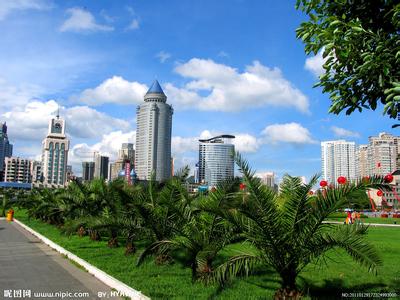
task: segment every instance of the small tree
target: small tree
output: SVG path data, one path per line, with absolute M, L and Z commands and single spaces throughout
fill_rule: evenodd
M 324 64 L 325 73 L 321 75 L 316 86 L 321 86 L 324 92 L 329 93 L 332 101 L 330 112 L 338 114 L 344 110 L 350 115 L 356 109 L 361 112 L 363 108 L 375 110 L 380 101 L 384 106 L 383 113 L 395 119 L 400 111 L 400 3 L 396 0 L 298 0 L 296 7 L 306 13 L 310 18 L 307 22 L 303 22 L 296 31 L 297 35 L 305 44 L 305 50 L 307 54 L 323 51 L 323 57 L 327 59 Z

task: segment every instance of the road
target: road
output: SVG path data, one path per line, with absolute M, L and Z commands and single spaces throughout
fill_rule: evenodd
M 66 259 L 15 223 L 8 223 L 5 219 L 0 219 L 0 299 L 70 299 L 100 299 L 97 293 L 102 292 L 103 297 L 110 299 L 122 299 L 118 297 L 114 297 L 115 293 L 107 286 L 85 271 L 72 264 L 68 259 Z

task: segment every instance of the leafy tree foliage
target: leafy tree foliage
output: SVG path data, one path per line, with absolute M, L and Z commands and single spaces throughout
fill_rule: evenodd
M 325 73 L 319 77 L 319 82 L 315 85 L 322 87 L 324 92 L 330 93 L 331 103 L 330 112 L 337 114 L 345 110 L 346 114 L 350 114 L 357 109 L 361 112 L 363 108 L 375 110 L 380 102 L 384 105 L 383 113 L 391 118 L 396 118 L 400 112 L 400 4 L 398 0 L 297 0 L 296 7 L 304 12 L 310 17 L 308 21 L 301 24 L 296 32 L 298 37 L 305 43 L 305 50 L 307 54 L 323 51 L 323 56 L 326 60 L 323 66 Z

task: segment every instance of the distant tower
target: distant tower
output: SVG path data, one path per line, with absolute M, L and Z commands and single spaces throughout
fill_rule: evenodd
M 211 186 L 215 186 L 226 180 L 234 177 L 234 145 L 229 141 L 236 137 L 232 135 L 222 135 L 207 139 L 203 139 L 199 140 L 199 179 L 200 183 L 205 183 Z
M 67 165 L 69 145 L 69 141 L 65 134 L 65 120 L 61 119 L 58 112 L 56 118 L 51 119 L 49 123 L 48 134 L 42 143 L 42 164 L 43 184 L 46 186 L 52 186 L 57 187 L 64 186 L 66 182 Z
M 157 181 L 163 181 L 171 177 L 171 142 L 172 120 L 173 110 L 171 106 L 166 103 L 167 98 L 157 80 L 156 79 L 144 97 L 145 102 L 137 107 L 137 122 L 136 141 L 135 168 L 139 180 L 149 180 L 153 171 Z
M 5 165 L 5 158 L 7 157 L 11 157 L 12 155 L 13 145 L 9 143 L 7 132 L 7 126 L 5 122 L 4 123 L 0 123 L 0 181 L 3 181 Z

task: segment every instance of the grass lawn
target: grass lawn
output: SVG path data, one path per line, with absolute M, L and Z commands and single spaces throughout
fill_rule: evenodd
M 206 286 L 200 283 L 192 284 L 190 269 L 184 268 L 178 263 L 168 265 L 156 266 L 151 258 L 139 267 L 134 266 L 138 255 L 128 257 L 124 256 L 124 247 L 113 249 L 107 248 L 107 241 L 93 242 L 87 237 L 80 238 L 74 235 L 70 237 L 61 234 L 57 228 L 37 220 L 28 219 L 23 211 L 17 211 L 16 216 L 19 220 L 63 247 L 111 275 L 154 299 L 271 299 L 279 285 L 279 277 L 272 271 L 260 271 L 257 275 L 234 280 L 229 286 L 221 290 L 216 285 Z M 369 228 L 368 239 L 375 244 L 384 262 L 383 266 L 378 270 L 378 276 L 368 273 L 366 269 L 353 262 L 343 251 L 331 251 L 326 265 L 311 265 L 302 273 L 298 281 L 299 286 L 303 288 L 306 298 L 337 298 L 343 292 L 396 292 L 400 296 L 400 228 Z M 226 251 L 232 254 L 240 245 L 234 245 Z

